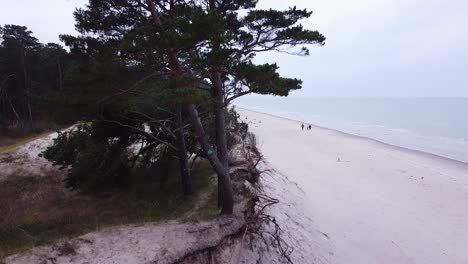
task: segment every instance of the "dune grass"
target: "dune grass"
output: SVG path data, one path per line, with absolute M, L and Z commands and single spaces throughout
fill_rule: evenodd
M 3 215 L 0 219 L 0 262 L 7 256 L 38 246 L 64 239 L 69 239 L 90 232 L 104 228 L 126 224 L 134 224 L 167 220 L 180 217 L 190 212 L 190 219 L 198 218 L 203 219 L 214 217 L 219 213 L 214 200 L 216 189 L 212 170 L 208 163 L 203 162 L 196 165 L 193 174 L 195 194 L 190 196 L 182 196 L 180 189 L 179 175 L 171 175 L 162 187 L 161 182 L 152 180 L 135 186 L 131 189 L 108 192 L 98 196 L 86 195 L 72 192 L 64 188 L 63 178 L 59 175 L 51 175 L 47 177 L 12 177 L 0 183 L 0 211 Z M 210 197 L 203 202 L 211 204 L 208 206 L 199 206 L 201 197 Z M 192 212 L 195 208 L 201 212 Z

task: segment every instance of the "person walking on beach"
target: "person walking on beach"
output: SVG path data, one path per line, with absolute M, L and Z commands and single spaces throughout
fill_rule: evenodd
M 301 127 L 303 131 L 304 129 L 304 124 L 301 124 Z

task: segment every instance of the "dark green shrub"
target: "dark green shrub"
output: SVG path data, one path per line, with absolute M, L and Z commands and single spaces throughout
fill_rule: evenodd
M 68 131 L 59 133 L 58 137 L 54 140 L 54 144 L 45 150 L 42 154 L 43 157 L 50 161 L 55 165 L 67 170 L 67 174 L 65 180 L 67 187 L 75 190 L 88 191 L 94 191 L 103 189 L 128 186 L 129 183 L 130 171 L 126 157 L 126 149 L 128 142 L 127 137 L 123 136 L 119 137 L 112 133 L 105 137 L 98 135 L 97 131 L 103 132 L 103 128 L 96 125 L 81 125 Z

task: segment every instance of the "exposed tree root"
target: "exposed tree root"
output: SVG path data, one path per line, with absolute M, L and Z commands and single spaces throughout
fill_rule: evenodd
M 246 222 L 237 232 L 222 239 L 218 245 L 192 252 L 174 263 L 180 264 L 207 263 L 224 263 L 235 264 L 239 263 L 244 255 L 250 256 L 253 250 L 262 250 L 257 246 L 260 242 L 267 252 L 259 255 L 272 255 L 272 249 L 278 254 L 278 261 L 282 263 L 293 263 L 291 256 L 293 249 L 282 237 L 282 230 L 275 217 L 268 214 L 268 208 L 279 203 L 279 200 L 265 194 L 260 184 L 260 179 L 261 175 L 269 170 L 260 171 L 257 166 L 262 163 L 263 157 L 254 145 L 243 144 L 245 162 L 241 170 L 242 174 L 246 173 L 243 178 L 247 181 L 254 187 L 254 194 L 249 198 L 248 205 L 244 214 Z M 232 252 L 227 259 L 221 259 L 222 253 L 227 247 Z M 249 259 L 249 263 L 256 263 L 260 260 Z M 238 246 L 238 250 L 234 249 Z

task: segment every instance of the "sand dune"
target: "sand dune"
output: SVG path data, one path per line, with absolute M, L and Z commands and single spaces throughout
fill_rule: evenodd
M 258 137 L 259 147 L 273 168 L 286 175 L 304 191 L 304 204 L 293 210 L 303 210 L 305 217 L 310 218 L 312 223 L 306 229 L 318 230 L 330 238 L 328 243 L 323 245 L 323 252 L 330 251 L 330 263 L 381 264 L 419 263 L 426 264 L 437 263 L 464 264 L 468 263 L 468 164 L 458 162 L 435 156 L 388 145 L 368 139 L 356 137 L 328 129 L 313 127 L 311 131 L 301 131 L 299 122 L 242 109 L 238 109 L 242 117 L 251 123 L 250 127 Z M 316 238 L 311 238 L 309 243 L 317 243 Z

